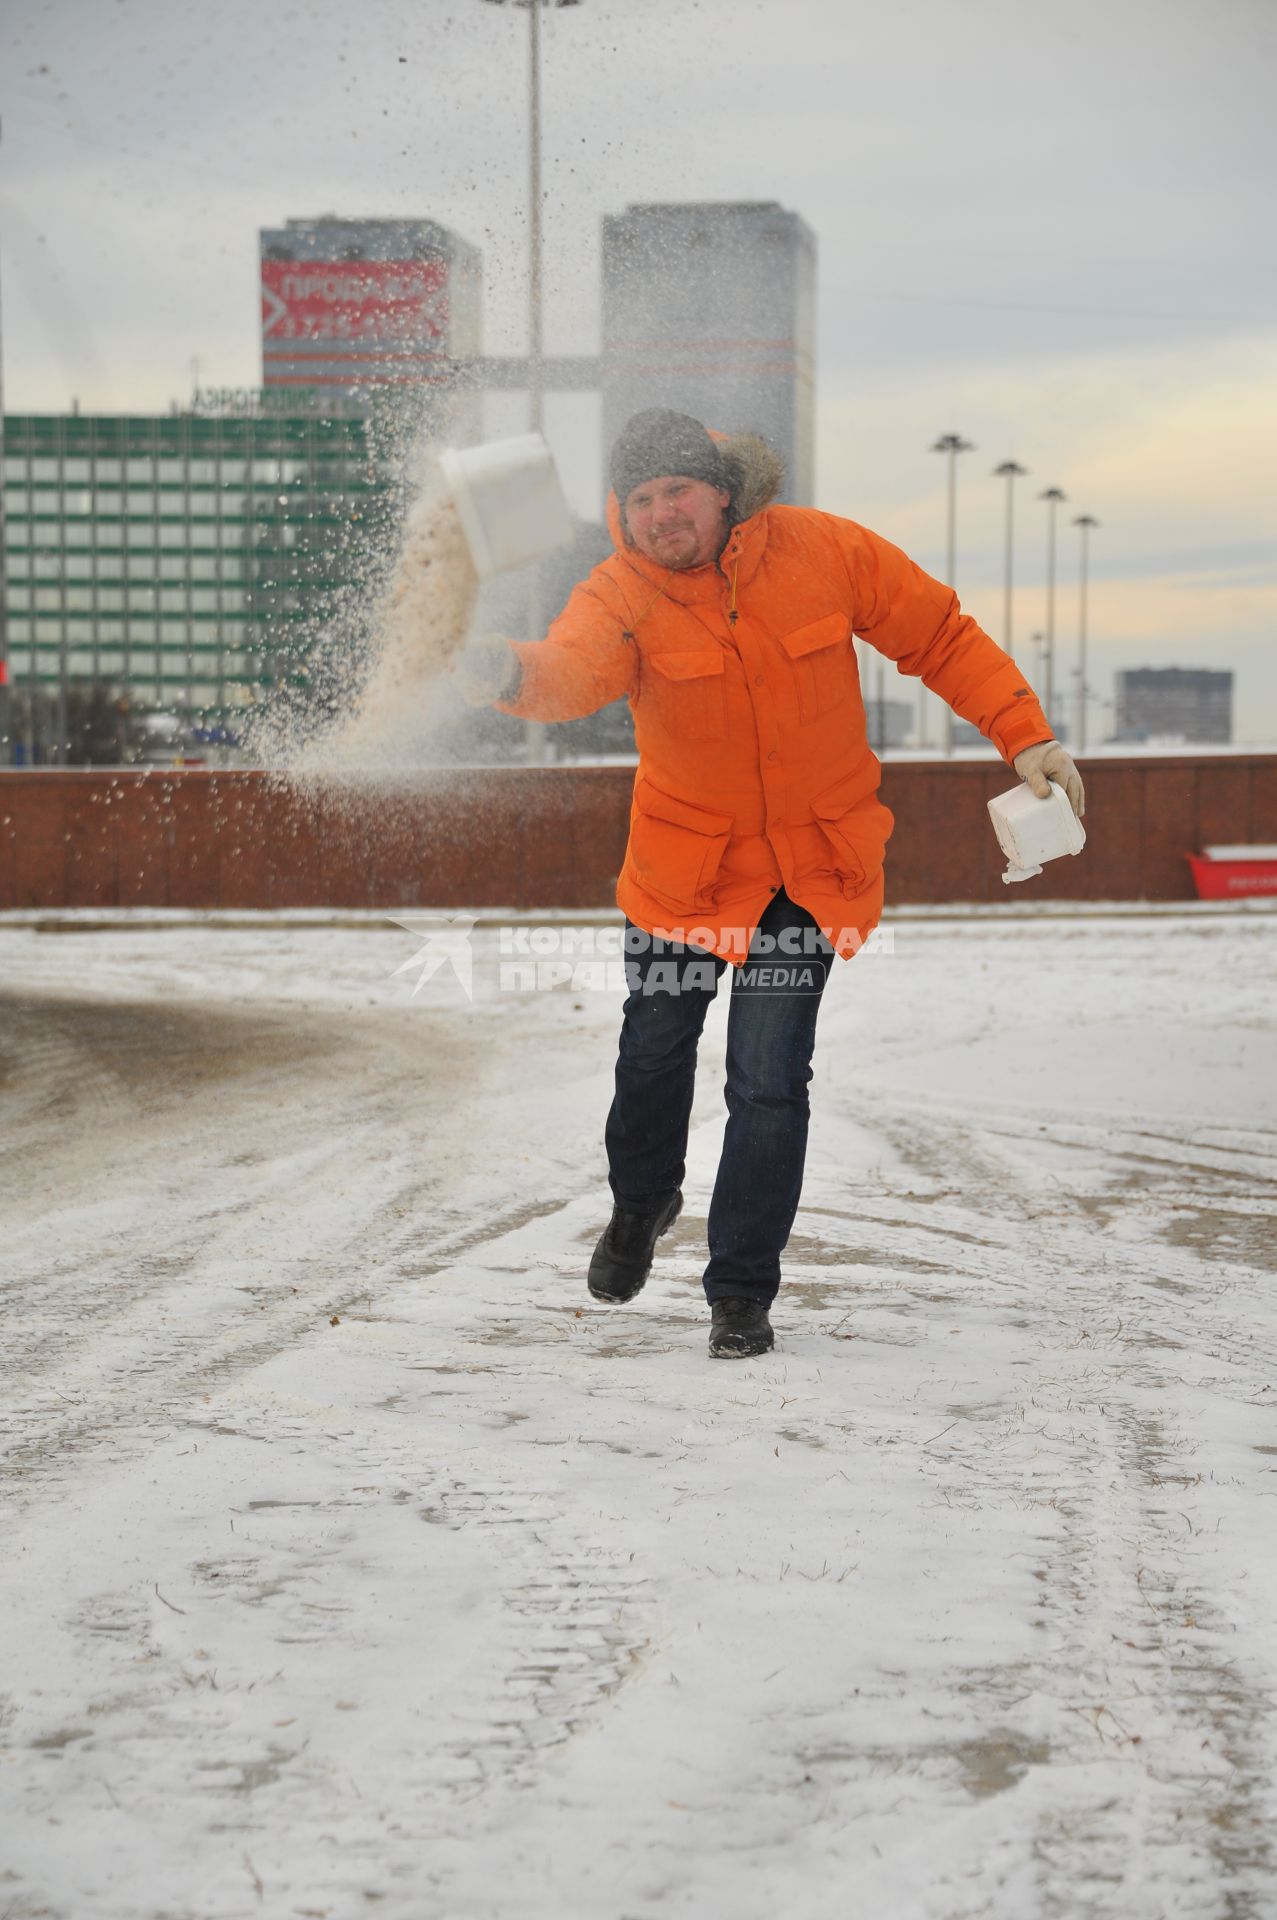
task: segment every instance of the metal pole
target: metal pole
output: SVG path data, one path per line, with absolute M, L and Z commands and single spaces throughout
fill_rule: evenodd
M 1079 633 L 1077 717 L 1076 751 L 1085 752 L 1087 741 L 1087 621 L 1089 532 L 1099 524 L 1091 515 L 1081 515 L 1074 522 L 1081 532 L 1079 591 Z
M 1057 486 L 1045 489 L 1039 497 L 1048 502 L 1048 521 L 1045 636 L 1046 664 L 1044 692 L 1045 700 L 1045 716 L 1049 725 L 1053 727 L 1055 643 L 1055 552 L 1056 512 L 1059 503 L 1068 497 Z
M 949 436 L 948 463 L 947 544 L 947 581 L 952 587 L 956 576 L 956 453 L 959 442 L 956 436 Z M 946 756 L 951 756 L 953 752 L 953 712 L 946 701 L 943 716 L 943 743 Z
M 1085 750 L 1086 740 L 1086 607 L 1087 525 L 1080 525 L 1079 630 L 1078 664 L 1077 715 L 1075 738 L 1075 750 L 1080 753 Z
M 542 304 L 543 281 L 542 254 L 541 108 L 540 83 L 541 9 L 547 0 L 515 0 L 529 11 L 528 69 L 529 88 L 528 283 L 529 311 L 528 372 L 530 430 L 543 433 L 545 383 Z M 529 569 L 527 613 L 527 637 L 534 641 L 544 637 L 544 580 L 539 562 Z M 546 758 L 546 731 L 543 724 L 525 721 L 525 757 L 529 763 L 539 763 Z M 556 0 L 559 6 L 578 4 L 578 0 Z
M 531 430 L 541 432 L 544 426 L 544 376 L 542 322 L 542 239 L 540 52 L 540 2 L 534 0 L 529 7 L 529 90 L 530 112 L 529 147 L 529 389 Z
M 1007 474 L 1005 552 L 1004 607 L 1004 651 L 1013 658 L 1012 612 L 1013 588 L 1013 484 L 1014 472 L 1009 470 Z M 1009 469 L 1014 463 L 1008 463 Z
M 919 750 L 926 750 L 928 746 L 927 729 L 927 690 L 920 680 L 917 695 L 917 730 L 918 736 L 917 745 Z
M 973 445 L 954 432 L 942 436 L 933 446 L 932 451 L 948 453 L 947 552 L 947 584 L 954 587 L 956 572 L 956 457 L 958 453 L 971 450 Z M 953 753 L 953 711 L 945 702 L 943 726 L 943 742 L 946 755 Z M 923 697 L 920 691 L 920 730 Z
M 540 53 L 541 0 L 533 0 L 528 7 L 529 27 L 529 341 L 528 362 L 530 427 L 534 433 L 544 432 L 544 371 L 542 293 L 542 237 Z M 543 582 L 540 562 L 533 563 L 530 573 L 527 611 L 528 639 L 535 642 L 543 638 Z M 546 733 L 544 723 L 525 722 L 525 753 L 528 764 L 541 764 L 546 758 Z
M 12 764 L 15 745 L 12 738 L 13 707 L 9 665 L 7 599 L 7 563 L 4 556 L 5 522 L 4 499 L 4 425 L 2 291 L 0 286 L 0 764 Z
M 1004 604 L 1004 650 L 1010 657 L 1014 658 L 1013 627 L 1013 500 L 1015 479 L 1028 471 L 1013 460 L 1007 460 L 994 470 L 996 476 L 1005 476 L 1007 482 L 1006 495 Z
M 1046 614 L 1046 636 L 1045 640 L 1047 671 L 1045 691 L 1048 705 L 1048 724 L 1054 725 L 1050 712 L 1054 697 L 1054 592 L 1055 570 L 1055 525 L 1056 503 L 1053 499 L 1048 509 L 1047 605 Z

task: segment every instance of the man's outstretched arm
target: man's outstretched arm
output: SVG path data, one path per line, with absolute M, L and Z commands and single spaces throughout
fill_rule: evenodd
M 1054 738 L 1046 716 L 1017 663 L 961 609 L 954 591 L 927 574 L 894 545 L 863 527 L 830 516 L 854 590 L 854 630 L 908 674 L 917 675 L 959 715 L 980 730 L 1041 798 L 1048 796 L 1050 777 L 1063 786 L 1079 818 L 1084 808 L 1083 782 L 1071 757 Z
M 855 631 L 908 674 L 917 676 L 956 712 L 992 740 L 1009 764 L 1023 748 L 1051 740 L 1051 727 L 1018 665 L 963 611 L 953 590 L 924 572 L 904 552 L 870 530 L 831 516 L 853 589 Z
M 634 648 L 623 636 L 623 623 L 585 581 L 575 588 L 562 614 L 551 625 L 544 642 L 518 642 L 489 639 L 473 642 L 462 652 L 454 676 L 463 695 L 474 704 L 492 704 L 505 713 L 536 721 L 562 721 L 583 717 L 634 691 Z

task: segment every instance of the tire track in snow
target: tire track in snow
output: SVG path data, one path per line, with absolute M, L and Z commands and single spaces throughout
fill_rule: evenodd
M 1231 1625 L 1212 1596 L 1208 1553 L 1184 1541 L 1192 1521 L 1176 1518 L 1173 1443 L 1154 1417 L 1106 1393 L 1104 1407 L 1086 1409 L 1087 1445 L 1074 1450 L 1052 1501 L 1064 1530 L 1042 1569 L 1042 1637 L 1050 1650 L 1025 1676 L 1038 1692 L 1059 1694 L 1060 1674 L 1068 1674 L 1074 1697 L 1064 1702 L 1076 1730 L 1053 1741 L 1052 1766 L 1081 1771 L 1102 1753 L 1108 1778 L 1088 1792 L 1069 1786 L 1036 1816 L 1031 1847 L 1042 1920 L 1121 1920 L 1133 1913 L 1197 1920 L 1259 1914 L 1245 1894 L 1236 1899 L 1227 1891 L 1270 1879 L 1275 1858 L 1261 1788 L 1267 1774 L 1266 1721 L 1272 1709 L 1259 1676 L 1230 1657 Z
M 1044 1428 L 1042 1465 L 1000 1482 L 996 1451 L 983 1462 L 984 1485 L 957 1461 L 932 1467 L 944 1501 L 1026 1498 L 1059 1516 L 1060 1536 L 1041 1546 L 1039 1632 L 1046 1651 L 991 1683 L 1010 1696 L 1053 1700 L 1068 1718 L 1027 1764 L 1030 1810 L 1016 1849 L 1036 1888 L 1033 1910 L 1045 1920 L 1259 1920 L 1254 1889 L 1273 1875 L 1268 1792 L 1273 1744 L 1272 1672 L 1234 1649 L 1236 1629 L 1192 1494 L 1210 1465 L 1192 1431 L 1168 1432 L 1161 1410 L 1208 1365 L 1211 1393 L 1248 1407 L 1267 1405 L 1277 1356 L 1267 1304 L 1270 1231 L 1277 1209 L 1269 1134 L 1204 1142 L 1195 1126 L 1176 1131 L 1047 1121 L 1027 1143 L 1022 1115 L 883 1100 L 873 1122 L 924 1183 L 905 1197 L 874 1181 L 861 1182 L 865 1205 L 804 1209 L 797 1224 L 838 1256 L 894 1270 L 906 1298 L 913 1270 L 945 1266 L 954 1308 L 1023 1304 L 1041 1330 L 1041 1365 L 1014 1389 Z M 1253 1220 L 1253 1262 L 1221 1260 L 1219 1245 L 1176 1245 L 1174 1218 L 1191 1203 Z M 1034 1741 L 1010 1708 L 1008 1752 L 1033 1755 Z M 1099 1752 L 1110 1778 L 1099 1786 L 1079 1786 Z M 1036 1768 L 1053 1783 L 1050 1794 L 1032 1791 Z M 854 1282 L 848 1293 L 848 1320 L 857 1321 Z
M 500 1529 L 500 1545 L 493 1550 L 501 1569 L 501 1596 L 510 1616 L 499 1671 L 502 1695 L 481 1731 L 456 1751 L 479 1758 L 486 1787 L 527 1785 L 537 1776 L 545 1750 L 565 1744 L 593 1711 L 625 1682 L 642 1660 L 646 1642 L 636 1619 L 636 1603 L 647 1581 L 603 1546 L 582 1540 L 551 1489 L 513 1488 L 505 1481 L 474 1481 L 445 1487 L 438 1499 L 444 1523 L 456 1528 Z
M 475 1231 L 470 1214 L 455 1222 L 428 1198 L 445 1193 L 451 1165 L 445 1161 L 423 1179 L 416 1142 L 459 1120 L 457 1086 L 485 1091 L 481 1032 L 444 1019 L 411 1048 L 393 1019 L 337 1024 L 297 1012 L 238 1013 L 75 1000 L 16 1003 L 7 1059 L 13 1080 L 39 1089 L 24 1121 L 23 1160 L 40 1169 L 49 1211 L 10 1232 L 0 1302 L 7 1326 L 0 1375 L 10 1409 L 0 1415 L 11 1495 L 24 1504 L 71 1472 L 73 1455 L 103 1449 L 137 1449 L 183 1405 L 343 1318 L 394 1278 L 394 1263 L 411 1247 L 413 1276 L 424 1279 L 465 1249 L 564 1204 L 552 1196 L 513 1199 Z M 439 1223 L 423 1240 L 421 1212 L 436 1211 Z M 192 1120 L 188 1103 L 217 1101 Z
M 948 1271 L 1032 1297 L 1033 1308 L 1066 1331 L 1082 1325 L 1096 1338 L 1126 1316 L 1137 1343 L 1163 1342 L 1225 1362 L 1236 1370 L 1235 1392 L 1258 1393 L 1277 1367 L 1277 1338 L 1264 1316 L 1266 1259 L 1250 1268 L 1241 1257 L 1230 1263 L 1227 1288 L 1189 1245 L 1177 1244 L 1176 1218 L 1194 1206 L 1221 1217 L 1236 1203 L 1261 1256 L 1277 1227 L 1277 1160 L 1271 1186 L 1245 1172 L 1245 1191 L 1237 1192 L 1238 1169 L 1232 1161 L 1188 1175 L 1167 1153 L 1165 1189 L 1159 1190 L 1141 1173 L 1135 1198 L 1121 1183 L 1123 1131 L 1063 1126 L 1066 1147 L 1082 1144 L 1102 1162 L 1102 1173 L 1059 1171 L 1055 1122 L 1047 1123 L 1026 1143 L 1022 1116 L 950 1114 L 935 1104 L 923 1116 L 912 1105 L 883 1102 L 874 1124 L 924 1180 L 924 1192 L 901 1199 L 891 1185 L 845 1217 L 877 1225 L 884 1257 L 933 1261 L 949 1248 Z M 1103 1230 L 1110 1219 L 1126 1229 L 1119 1235 Z M 1031 1282 L 1034 1275 L 1051 1278 L 1045 1289 Z M 1146 1230 L 1130 1230 L 1137 1217 Z

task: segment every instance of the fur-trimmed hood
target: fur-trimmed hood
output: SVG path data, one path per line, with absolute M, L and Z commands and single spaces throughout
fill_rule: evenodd
M 775 499 L 784 478 L 784 460 L 764 439 L 754 434 L 725 435 L 711 429 L 711 436 L 719 444 L 725 472 L 724 481 L 732 496 L 728 512 L 729 523 L 736 526 L 761 511 Z M 621 509 L 614 492 L 609 492 L 607 507 L 607 522 L 617 551 L 632 550 L 625 530 Z
M 722 437 L 721 453 L 732 498 L 729 516 L 732 524 L 739 524 L 771 503 L 779 492 L 784 476 L 784 462 L 780 455 L 760 436 L 751 434 Z

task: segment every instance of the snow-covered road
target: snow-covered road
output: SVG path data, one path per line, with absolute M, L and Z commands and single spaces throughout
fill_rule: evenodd
M 475 929 L 475 1001 L 444 975 L 412 997 L 412 937 L 389 922 L 249 924 L 26 915 L 0 927 L 0 1089 L 5 1111 L 3 1634 L 0 1638 L 0 1920 L 230 1920 L 230 1916 L 652 1920 L 673 1914 L 895 1920 L 1263 1920 L 1277 1912 L 1277 1313 L 1277 913 L 1259 911 L 897 919 L 893 947 L 839 968 L 822 1013 L 807 1184 L 766 1359 L 710 1363 L 698 1274 L 719 1137 L 725 993 L 706 1029 L 685 1211 L 636 1303 L 603 1310 L 584 1293 L 583 1266 L 607 1211 L 602 1143 L 619 1003 L 580 978 L 548 993 L 500 991 L 495 925 Z

